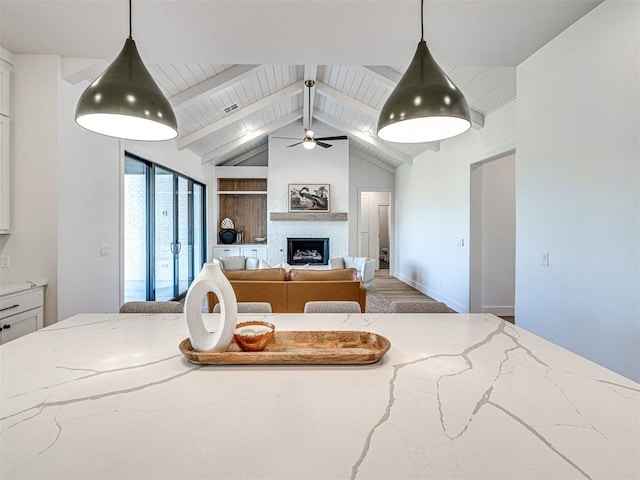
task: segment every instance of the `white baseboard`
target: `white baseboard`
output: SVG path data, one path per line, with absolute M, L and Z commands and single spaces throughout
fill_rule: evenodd
M 482 306 L 481 309 L 482 313 L 491 313 L 497 316 L 515 316 L 515 306 Z
M 400 280 L 416 289 L 422 293 L 431 297 L 438 301 L 446 303 L 449 307 L 459 313 L 468 313 L 468 306 L 459 303 L 438 292 L 434 291 L 415 281 L 403 275 L 399 274 L 393 275 Z

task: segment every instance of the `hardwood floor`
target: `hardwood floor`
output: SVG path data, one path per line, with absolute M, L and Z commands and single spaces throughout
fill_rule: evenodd
M 394 277 L 390 276 L 388 269 L 378 269 L 375 273 L 374 279 L 371 286 L 388 300 L 391 302 L 396 301 L 411 300 L 435 301 L 434 299 L 424 294 L 412 287 Z
M 369 295 L 367 300 L 368 304 L 371 303 L 371 310 L 368 305 L 367 311 L 376 311 L 377 312 L 388 311 L 385 301 L 391 302 L 396 301 L 436 301 L 431 297 L 424 294 L 416 289 L 394 277 L 390 276 L 389 269 L 380 269 L 375 272 L 374 279 L 370 287 Z M 515 324 L 515 316 L 499 316 L 506 321 Z

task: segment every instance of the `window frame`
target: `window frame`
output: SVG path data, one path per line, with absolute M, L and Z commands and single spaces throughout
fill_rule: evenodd
M 152 301 L 156 299 L 156 262 L 155 241 L 156 233 L 155 229 L 156 187 L 155 177 L 157 168 L 170 173 L 173 177 L 172 181 L 173 241 L 177 242 L 179 217 L 178 209 L 178 186 L 179 178 L 185 179 L 187 183 L 187 235 L 188 239 L 187 288 L 184 292 L 180 292 L 179 267 L 179 262 L 174 252 L 173 273 L 173 296 L 170 300 L 179 300 L 185 296 L 188 288 L 201 268 L 193 264 L 197 256 L 194 241 L 196 235 L 195 228 L 194 186 L 199 185 L 202 190 L 200 223 L 202 227 L 200 259 L 206 263 L 207 227 L 207 185 L 171 168 L 146 159 L 125 149 L 123 157 L 123 213 L 126 207 L 126 192 L 124 192 L 124 179 L 126 175 L 126 163 L 128 158 L 142 163 L 145 167 L 146 202 L 145 200 L 146 250 L 145 300 Z M 121 291 L 122 302 L 134 299 L 125 299 L 126 272 L 125 268 L 126 254 L 126 240 L 123 227 L 122 241 L 123 257 L 120 292 Z M 195 247 L 189 250 L 189 245 Z

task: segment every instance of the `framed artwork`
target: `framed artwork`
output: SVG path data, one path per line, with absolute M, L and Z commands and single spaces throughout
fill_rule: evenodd
M 329 212 L 330 202 L 330 189 L 328 184 L 289 184 L 289 212 Z

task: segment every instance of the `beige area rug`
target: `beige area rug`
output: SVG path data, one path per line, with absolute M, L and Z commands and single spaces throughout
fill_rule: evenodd
M 376 271 L 374 279 L 371 285 L 367 291 L 367 300 L 366 313 L 389 313 L 389 303 L 395 301 L 435 301 L 435 300 L 394 277 L 390 276 L 389 271 L 381 269 Z

